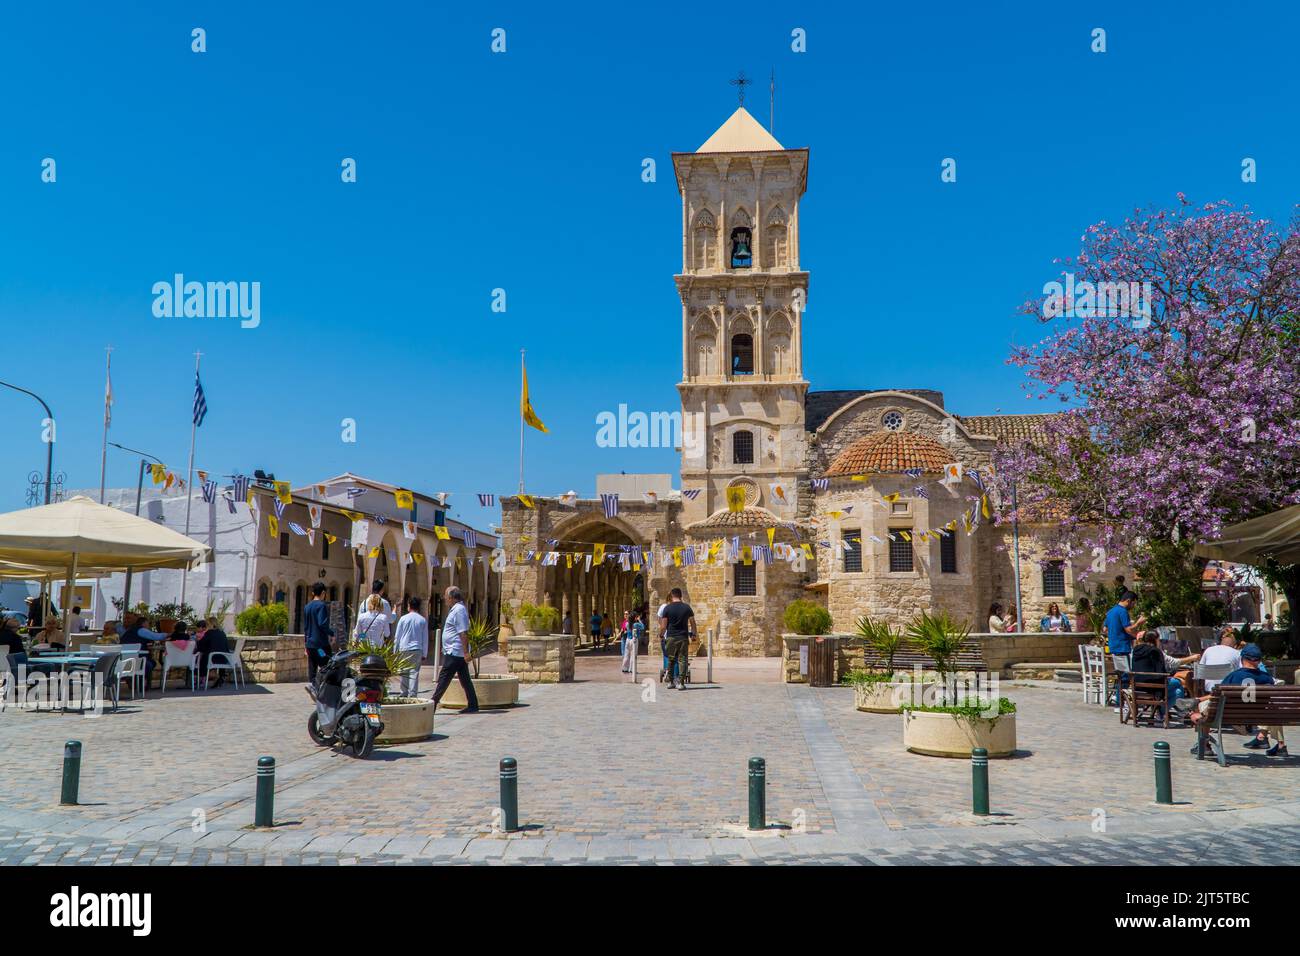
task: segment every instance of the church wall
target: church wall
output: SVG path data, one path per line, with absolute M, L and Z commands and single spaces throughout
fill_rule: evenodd
M 1116 575 L 1124 574 L 1129 582 L 1133 581 L 1132 569 L 1126 565 L 1112 563 L 1102 572 L 1090 571 L 1094 559 L 1090 551 L 1071 559 L 1065 566 L 1065 597 L 1044 595 L 1042 562 L 1047 558 L 1057 530 L 1048 526 L 1020 525 L 1020 561 L 1023 609 L 1026 631 L 1039 631 L 1039 623 L 1052 602 L 1058 603 L 1076 629 L 1089 629 L 1088 621 L 1077 621 L 1076 601 L 1099 583 L 1110 585 Z M 1014 610 L 1015 586 L 1013 532 L 1010 524 L 990 529 L 990 595 L 984 610 L 995 600 Z

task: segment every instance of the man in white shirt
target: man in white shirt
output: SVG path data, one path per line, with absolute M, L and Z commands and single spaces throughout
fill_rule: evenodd
M 409 611 L 398 622 L 394 640 L 395 650 L 406 658 L 407 668 L 400 672 L 400 694 L 404 697 L 414 697 L 418 692 L 419 673 L 420 667 L 428 651 L 428 621 L 421 613 L 421 598 L 413 597 L 409 599 Z
M 76 605 L 72 610 L 70 621 L 70 633 L 79 633 L 84 631 L 86 626 L 81 607 Z
M 1205 650 L 1201 655 L 1200 663 L 1204 665 L 1214 665 L 1231 664 L 1233 670 L 1240 668 L 1240 652 L 1235 648 L 1236 636 L 1232 628 L 1228 627 L 1223 629 L 1220 636 L 1220 643 Z M 1204 689 L 1206 693 L 1211 692 L 1220 680 L 1205 680 Z
M 433 697 L 436 706 L 445 693 L 453 677 L 459 678 L 467 703 L 461 713 L 477 713 L 479 709 L 477 698 L 473 685 L 467 659 L 468 651 L 467 633 L 470 625 L 469 615 L 459 588 L 452 585 L 444 593 L 445 601 L 449 609 L 443 622 L 442 635 L 442 663 Z
M 392 631 L 397 621 L 397 616 L 393 612 L 390 604 L 384 596 L 386 587 L 385 582 L 381 580 L 375 580 L 372 585 L 372 593 L 379 596 L 382 604 L 382 609 L 384 614 L 388 619 L 390 631 Z

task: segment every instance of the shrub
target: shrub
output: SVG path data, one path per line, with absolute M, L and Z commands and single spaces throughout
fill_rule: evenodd
M 949 676 L 954 672 L 955 660 L 969 634 L 969 626 L 960 624 L 945 611 L 941 610 L 932 614 L 922 610 L 907 627 L 907 637 L 934 660 L 941 683 L 946 684 Z
M 480 658 L 495 641 L 498 634 L 498 629 L 488 623 L 487 618 L 483 616 L 479 616 L 472 618 L 466 637 L 473 670 L 473 677 L 480 677 Z
M 828 634 L 831 630 L 832 618 L 828 610 L 815 602 L 805 599 L 798 599 L 788 605 L 784 613 L 784 622 L 787 629 L 794 634 L 809 636 Z
M 265 605 L 256 604 L 248 607 L 236 617 L 236 633 L 248 636 L 271 636 L 285 633 L 289 620 L 288 607 L 281 603 Z
M 530 631 L 552 631 L 560 624 L 560 614 L 557 608 L 547 605 L 537 605 L 525 602 L 520 608 L 518 614 Z
M 886 621 L 863 616 L 857 620 L 857 632 L 884 662 L 886 674 L 893 674 L 895 657 L 905 643 L 905 636 L 901 629 L 894 629 Z

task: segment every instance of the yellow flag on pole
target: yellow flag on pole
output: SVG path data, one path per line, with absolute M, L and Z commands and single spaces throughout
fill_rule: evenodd
M 522 382 L 520 404 L 520 410 L 524 423 L 544 433 L 549 431 L 533 410 L 530 400 L 526 368 L 521 361 Z
M 745 487 L 741 486 L 731 486 L 726 489 L 726 499 L 729 512 L 740 512 L 744 510 L 746 499 Z

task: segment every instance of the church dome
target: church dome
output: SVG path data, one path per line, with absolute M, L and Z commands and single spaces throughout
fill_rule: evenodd
M 765 508 L 754 506 L 748 506 L 739 511 L 731 511 L 725 508 L 716 511 L 707 518 L 688 525 L 685 530 L 692 531 L 711 529 L 747 528 L 770 527 L 781 523 L 781 519 Z
M 826 477 L 857 475 L 875 473 L 898 473 L 912 469 L 920 469 L 925 473 L 942 473 L 945 466 L 955 460 L 955 455 L 936 440 L 913 432 L 880 430 L 854 441 L 838 455 L 825 473 Z

